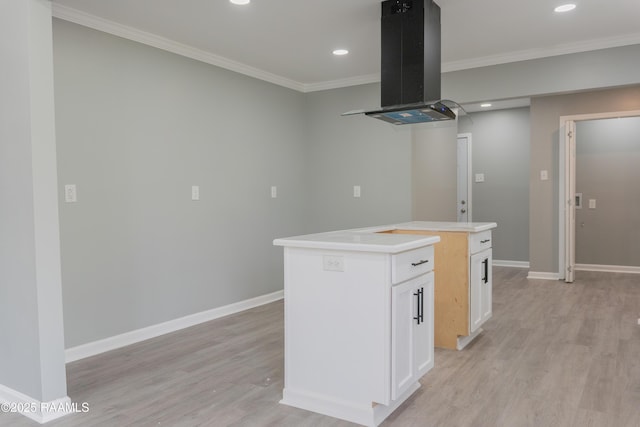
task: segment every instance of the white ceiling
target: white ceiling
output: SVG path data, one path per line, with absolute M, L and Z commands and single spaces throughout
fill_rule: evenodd
M 247 6 L 232 5 L 226 0 L 53 0 L 55 16 L 104 30 L 175 51 L 188 51 L 190 56 L 303 91 L 342 86 L 376 80 L 380 69 L 380 0 L 254 0 Z M 640 0 L 570 0 L 578 5 L 575 11 L 563 14 L 555 14 L 552 8 L 566 1 L 560 0 L 436 0 L 442 10 L 442 51 L 443 71 L 448 71 L 589 50 L 640 43 Z M 347 48 L 351 54 L 336 58 L 331 53 L 334 48 Z

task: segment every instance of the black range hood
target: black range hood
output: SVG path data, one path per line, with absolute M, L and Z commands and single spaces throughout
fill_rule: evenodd
M 456 115 L 447 104 L 455 102 L 441 100 L 441 36 L 440 7 L 432 0 L 387 0 L 382 2 L 381 35 L 381 109 L 369 111 L 352 111 L 343 115 L 362 114 L 395 124 L 411 124 L 455 119 Z

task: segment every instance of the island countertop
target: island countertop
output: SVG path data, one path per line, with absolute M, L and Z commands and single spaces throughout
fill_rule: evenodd
M 275 239 L 273 245 L 280 246 L 334 250 L 388 253 L 393 254 L 431 245 L 440 241 L 439 236 L 429 236 L 407 235 L 380 233 L 366 229 L 360 230 L 356 229 L 321 233 Z M 387 230 L 384 227 L 382 231 Z
M 493 222 L 448 222 L 414 221 L 402 223 L 371 227 L 311 234 L 275 239 L 273 244 L 277 246 L 284 246 L 308 248 L 388 253 L 398 253 L 434 244 L 440 241 L 439 236 L 426 236 L 406 234 L 399 234 L 383 233 L 387 231 L 400 230 L 470 232 L 474 233 L 493 229 L 498 225 Z
M 472 233 L 490 230 L 497 227 L 496 222 L 450 222 L 428 221 L 414 221 L 388 225 L 362 228 L 353 230 L 362 233 L 368 232 L 375 233 L 379 233 L 384 231 L 401 230 L 430 231 L 455 232 L 470 232 Z

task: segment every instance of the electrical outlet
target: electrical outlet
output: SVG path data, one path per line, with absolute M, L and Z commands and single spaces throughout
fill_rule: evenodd
M 65 196 L 65 202 L 70 203 L 77 202 L 77 192 L 75 183 L 70 185 L 66 185 L 64 186 Z
M 271 198 L 277 198 L 277 186 L 271 186 Z
M 353 196 L 354 198 L 358 198 L 361 197 L 361 187 L 358 185 L 357 185 L 353 187 Z
M 343 256 L 337 256 L 323 255 L 323 268 L 325 271 L 329 271 L 344 272 L 344 261 Z
M 596 209 L 596 199 L 589 199 L 589 209 Z
M 195 201 L 200 200 L 200 197 L 199 186 L 195 185 L 191 187 L 191 199 Z
M 485 180 L 485 178 L 484 173 L 479 173 L 475 174 L 475 182 L 477 183 L 484 182 Z
M 540 180 L 544 181 L 548 180 L 548 171 L 546 170 L 541 170 L 540 173 Z

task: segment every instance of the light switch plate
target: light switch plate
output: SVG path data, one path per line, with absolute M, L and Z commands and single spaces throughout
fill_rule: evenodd
M 589 209 L 596 209 L 596 199 L 589 199 Z
M 541 170 L 540 173 L 540 180 L 544 181 L 548 180 L 548 171 L 546 170 Z
M 271 186 L 271 198 L 277 198 L 277 186 Z
M 353 187 L 353 196 L 354 198 L 358 198 L 361 197 L 361 187 L 358 185 L 357 185 Z
M 200 200 L 199 186 L 195 185 L 191 187 L 191 199 L 195 201 Z
M 65 185 L 64 188 L 65 202 L 70 203 L 78 202 L 77 201 L 77 191 L 76 186 L 75 184 L 71 184 L 69 185 Z
M 475 182 L 477 183 L 484 182 L 485 180 L 485 178 L 484 173 L 479 173 L 475 174 Z

